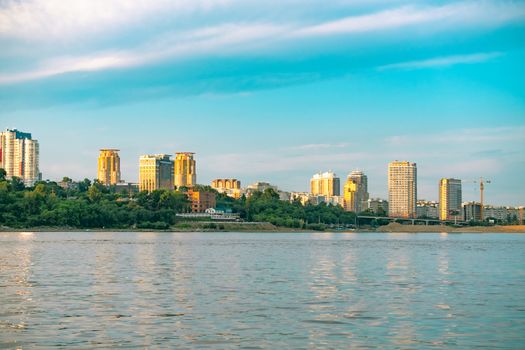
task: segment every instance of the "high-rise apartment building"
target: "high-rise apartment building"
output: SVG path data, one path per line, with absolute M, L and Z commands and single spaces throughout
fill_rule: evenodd
M 346 182 L 344 186 L 344 207 L 346 211 L 351 211 L 357 213 L 359 213 L 367 209 L 367 205 L 368 197 L 367 176 L 363 172 L 359 171 L 352 171 L 348 176 Z
M 446 178 L 442 178 L 439 183 L 439 220 L 451 220 L 458 217 L 462 217 L 462 185 L 460 179 Z
M 39 169 L 39 144 L 37 140 L 33 140 L 30 133 L 21 132 L 15 129 L 12 130 L 8 129 L 4 132 L 0 132 L 0 168 L 4 169 L 8 178 L 17 177 L 21 179 L 26 186 L 31 186 L 37 181 L 41 179 L 41 175 Z
M 416 218 L 417 187 L 417 170 L 416 163 L 413 163 L 405 161 L 396 161 L 389 163 L 388 170 L 389 216 L 395 217 Z
M 340 196 L 340 178 L 336 174 L 331 171 L 320 173 L 316 174 L 312 177 L 310 182 L 311 186 L 311 192 L 313 196 L 321 195 L 327 197 Z
M 171 155 L 161 154 L 155 155 L 144 155 L 140 157 L 139 164 L 139 190 L 151 192 L 158 189 L 165 189 L 172 190 L 174 186 L 173 183 L 173 172 L 174 170 L 173 161 L 170 159 Z
M 177 188 L 180 187 L 193 187 L 196 183 L 196 162 L 194 159 L 194 153 L 190 152 L 177 152 L 176 155 L 174 169 L 174 184 Z
M 115 185 L 121 181 L 120 162 L 120 158 L 118 153 L 119 149 L 101 149 L 100 154 L 98 160 L 98 177 L 99 182 L 105 185 Z

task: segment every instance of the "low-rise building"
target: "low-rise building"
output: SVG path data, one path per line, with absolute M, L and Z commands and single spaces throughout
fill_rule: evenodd
M 372 198 L 367 200 L 367 209 L 368 211 L 378 215 L 386 215 L 388 212 L 389 205 L 388 201 L 383 199 L 377 198 Z
M 434 201 L 418 200 L 416 204 L 416 213 L 418 218 L 422 218 L 437 219 L 439 216 L 439 203 L 438 203 Z M 459 216 L 459 211 L 458 214 Z
M 196 213 L 205 212 L 206 210 L 211 208 L 215 208 L 216 204 L 216 195 L 214 192 L 202 191 L 194 191 L 190 189 L 187 193 L 188 198 L 191 202 L 191 212 Z

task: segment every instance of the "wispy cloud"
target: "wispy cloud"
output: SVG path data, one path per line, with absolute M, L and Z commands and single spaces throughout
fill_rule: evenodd
M 12 83 L 43 78 L 67 73 L 96 71 L 110 69 L 134 67 L 169 59 L 174 60 L 182 60 L 189 56 L 200 55 L 213 52 L 224 54 L 230 53 L 234 50 L 239 50 L 239 45 L 243 45 L 244 50 L 249 45 L 266 38 L 283 32 L 284 27 L 270 24 L 231 24 L 214 27 L 198 29 L 194 31 L 165 35 L 153 42 L 131 50 L 121 50 L 109 52 L 103 52 L 91 55 L 72 57 L 62 57 L 54 58 L 42 63 L 38 68 L 26 72 L 0 75 L 0 84 Z
M 478 128 L 466 129 L 454 129 L 444 132 L 407 135 L 396 135 L 390 136 L 385 139 L 385 143 L 390 146 L 412 146 L 420 144 L 433 145 L 464 145 L 475 144 L 473 145 L 483 144 L 488 145 L 492 143 L 509 142 L 516 142 L 525 143 L 525 126 L 519 126 L 515 127 Z
M 374 32 L 419 25 L 436 30 L 440 28 L 456 28 L 468 26 L 489 26 L 525 18 L 525 3 L 484 1 L 480 2 L 462 2 L 439 6 L 406 6 L 312 24 L 310 21 L 282 20 L 278 22 L 259 22 L 255 21 L 222 23 L 207 27 L 156 33 L 146 37 L 143 42 L 127 48 L 117 47 L 110 49 L 93 49 L 89 54 L 74 56 L 59 56 L 41 61 L 37 59 L 37 66 L 16 72 L 0 73 L 0 85 L 44 78 L 68 73 L 96 71 L 149 65 L 161 61 L 174 61 L 213 55 L 247 54 L 252 55 L 271 53 L 276 46 L 282 50 L 287 44 L 310 39 L 309 47 L 314 47 L 319 36 L 358 34 L 368 32 Z M 196 11 L 204 11 L 218 7 L 234 7 L 238 2 L 233 0 L 153 1 L 140 0 L 132 3 L 122 0 L 105 1 L 93 0 L 82 0 L 71 2 L 56 0 L 35 0 L 24 2 L 11 0 L 0 4 L 0 38 L 24 38 L 29 41 L 40 38 L 76 38 L 87 33 L 98 33 L 114 28 L 118 30 L 132 24 L 139 27 L 161 15 L 181 16 Z M 384 66 L 379 69 L 410 69 L 479 62 L 497 57 L 501 53 L 494 52 L 460 56 L 441 57 L 420 61 L 405 62 Z
M 413 6 L 408 6 L 357 16 L 352 16 L 337 20 L 301 28 L 294 32 L 292 36 L 322 36 L 338 34 L 358 33 L 399 28 L 420 24 L 438 23 L 434 28 L 478 23 L 484 25 L 491 25 L 503 22 L 521 19 L 525 17 L 525 6 L 506 3 L 500 4 L 484 1 L 485 2 L 462 2 L 438 6 L 419 7 Z
M 410 70 L 428 68 L 446 67 L 461 64 L 471 64 L 489 61 L 498 58 L 504 54 L 501 52 L 490 52 L 488 53 L 479 53 L 464 55 L 453 55 L 442 57 L 438 57 L 427 59 L 384 65 L 377 68 L 381 71 L 386 70 Z
M 332 144 L 328 143 L 308 144 L 307 144 L 291 147 L 289 148 L 292 150 L 304 150 L 302 151 L 308 150 L 313 151 L 318 150 L 322 150 L 338 148 L 344 148 L 349 146 L 351 144 L 344 142 Z
M 132 24 L 140 24 L 141 21 L 154 19 L 168 14 L 172 17 L 181 17 L 197 11 L 207 11 L 220 6 L 225 6 L 233 1 L 227 0 L 136 0 L 132 1 L 122 0 L 77 0 L 73 1 L 53 0 L 30 0 L 26 1 L 7 0 L 0 2 L 0 37 L 23 38 L 27 40 L 35 40 L 52 41 L 77 38 L 85 35 L 96 34 L 110 30 L 120 30 Z

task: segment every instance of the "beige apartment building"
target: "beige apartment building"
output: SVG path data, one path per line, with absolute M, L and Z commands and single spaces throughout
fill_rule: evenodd
M 350 211 L 352 212 L 359 213 L 367 209 L 368 193 L 367 180 L 367 176 L 361 171 L 353 171 L 348 175 L 347 180 L 344 186 L 343 194 L 344 198 L 344 207 L 346 211 Z
M 311 185 L 311 194 L 315 196 L 321 195 L 327 197 L 340 196 L 340 178 L 336 174 L 331 171 L 315 174 L 311 179 L 310 183 Z
M 393 217 L 416 218 L 417 184 L 417 168 L 416 163 L 405 161 L 396 161 L 389 163 L 388 170 L 389 216 Z
M 190 152 L 177 152 L 174 165 L 174 184 L 177 188 L 182 187 L 193 187 L 196 183 L 196 162 L 194 159 L 194 153 Z
M 174 188 L 173 181 L 173 177 L 174 165 L 170 155 L 162 154 L 158 154 L 154 155 L 144 155 L 139 158 L 139 191 L 146 191 L 151 192 L 158 189 L 164 189 L 171 190 Z
M 462 217 L 462 184 L 460 179 L 448 178 L 442 178 L 439 183 L 439 220 L 451 220 Z
M 21 179 L 26 186 L 31 186 L 37 181 L 41 179 L 41 175 L 39 169 L 39 144 L 37 140 L 33 140 L 30 133 L 20 132 L 22 131 L 6 129 L 6 132 L 0 132 L 0 168 L 5 169 L 7 178 L 17 177 Z
M 211 182 L 211 187 L 216 190 L 220 193 L 224 193 L 230 197 L 237 199 L 241 197 L 241 182 L 236 179 L 216 179 Z
M 98 177 L 99 182 L 105 185 L 115 185 L 121 182 L 121 177 L 120 164 L 119 149 L 101 149 L 98 160 Z

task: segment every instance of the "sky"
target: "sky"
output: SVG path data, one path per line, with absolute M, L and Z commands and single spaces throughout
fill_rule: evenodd
M 96 178 L 98 149 L 120 148 L 122 178 L 133 183 L 138 180 L 138 157 L 143 154 L 196 151 L 198 183 L 208 184 L 214 178 L 236 177 L 245 185 L 257 181 L 268 181 L 286 191 L 308 191 L 310 178 L 315 172 L 333 170 L 344 180 L 349 172 L 358 168 L 368 175 L 370 196 L 387 198 L 387 164 L 394 160 L 406 160 L 418 163 L 418 198 L 437 201 L 439 178 L 452 177 L 463 179 L 463 200 L 477 200 L 480 193 L 474 181 L 481 176 L 492 181 L 486 187 L 486 203 L 497 205 L 525 205 L 525 14 L 525 1 L 279 0 L 134 0 L 0 0 L 0 129 L 15 128 L 32 133 L 40 144 L 40 166 L 44 179 L 57 180 L 66 175 L 74 179 Z

